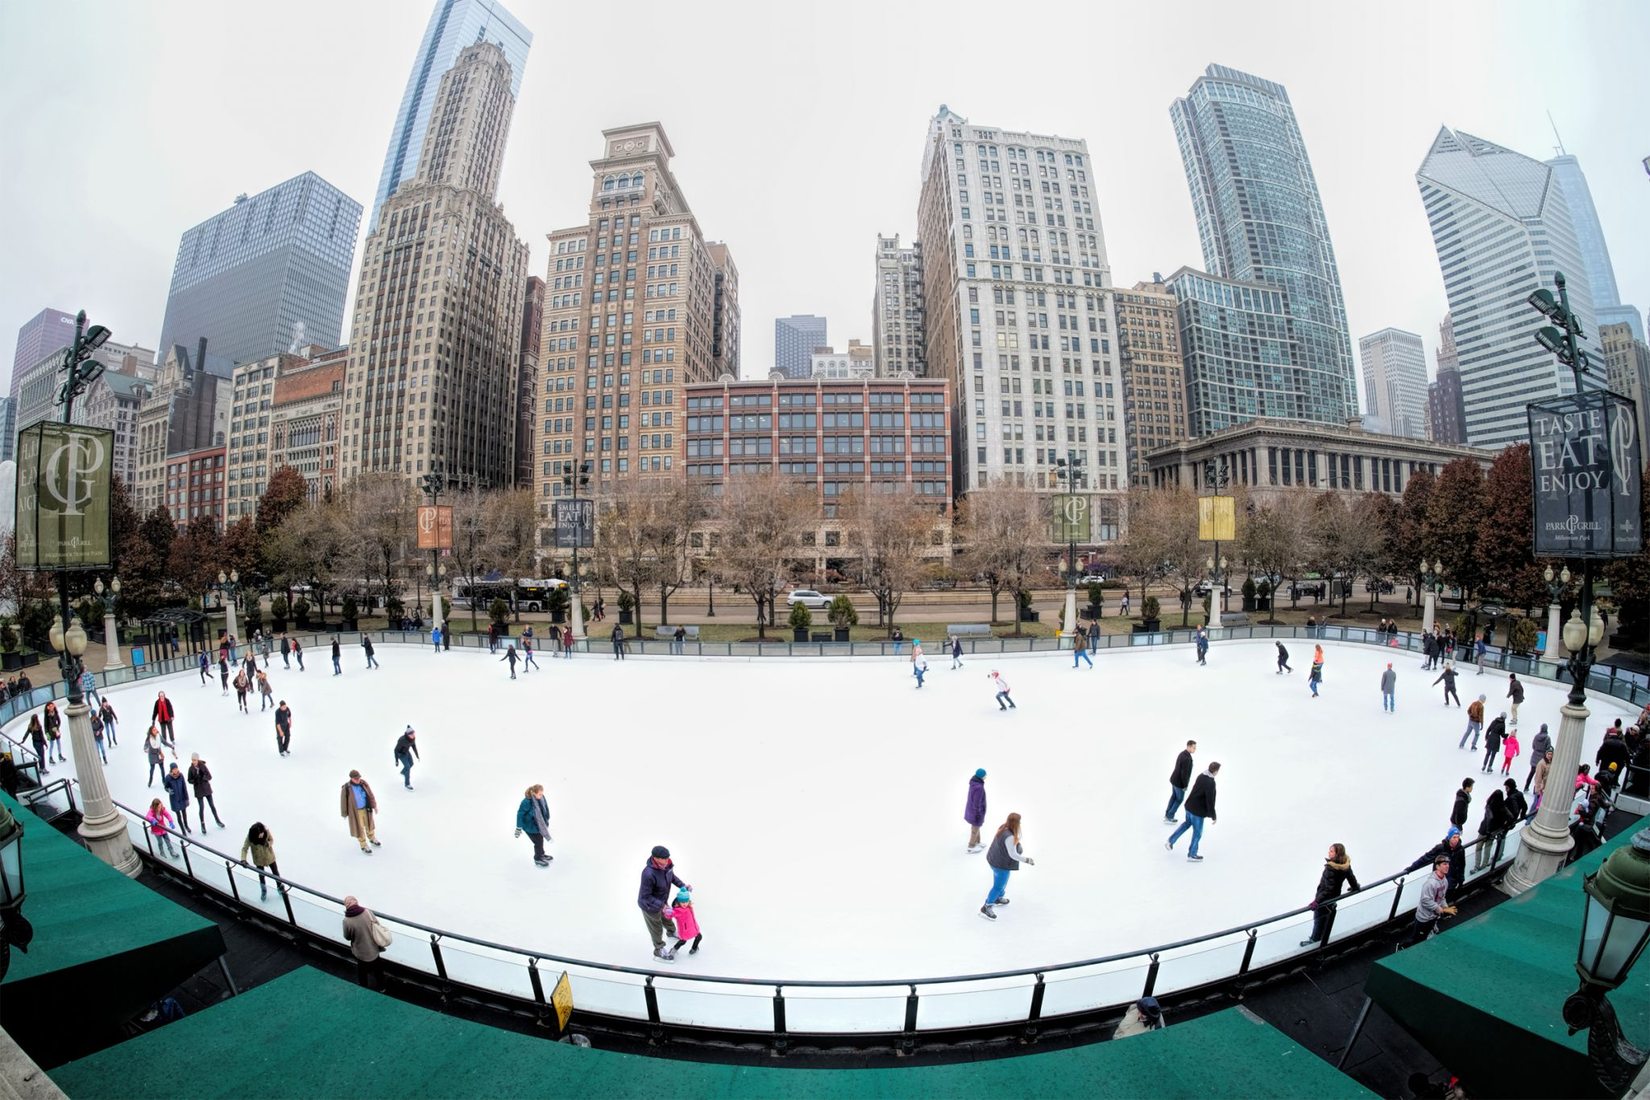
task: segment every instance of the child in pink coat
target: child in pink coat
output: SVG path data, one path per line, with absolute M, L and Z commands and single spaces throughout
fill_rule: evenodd
M 1508 775 L 1514 759 L 1521 753 L 1516 729 L 1509 731 L 1504 741 L 1502 776 Z
M 692 905 L 691 892 L 685 888 L 679 890 L 672 906 L 664 909 L 661 914 L 676 925 L 677 940 L 672 950 L 678 950 L 691 938 L 692 944 L 688 954 L 695 954 L 699 948 L 702 937 Z
M 174 818 L 170 811 L 162 804 L 161 799 L 152 799 L 151 807 L 145 817 L 154 840 L 165 852 L 168 856 L 175 858 L 176 854 L 169 833 L 174 824 Z

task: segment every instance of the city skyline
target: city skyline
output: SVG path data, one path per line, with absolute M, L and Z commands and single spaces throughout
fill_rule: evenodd
M 1650 304 L 1650 257 L 1630 242 L 1650 238 L 1650 181 L 1623 135 L 1650 131 L 1623 75 L 1650 34 L 1650 12 L 1626 3 L 1600 6 L 1598 24 L 1626 30 L 1597 42 L 1587 81 L 1562 76 L 1546 54 L 1536 5 L 1476 5 L 1430 13 L 1427 36 L 1376 13 L 1338 13 L 1335 22 L 1245 19 L 1210 5 L 1174 28 L 1141 12 L 1070 12 L 1061 25 L 1104 41 L 1121 33 L 1154 43 L 1150 56 L 1117 58 L 1102 87 L 1080 66 L 1053 65 L 1040 90 L 974 85 L 951 60 L 972 31 L 975 8 L 881 12 L 888 33 L 922 44 L 874 93 L 808 77 L 831 70 L 853 41 L 852 12 L 819 21 L 810 51 L 771 56 L 759 34 L 718 42 L 717 19 L 698 24 L 674 18 L 688 48 L 717 49 L 722 62 L 691 88 L 649 71 L 585 104 L 557 92 L 578 59 L 529 59 L 498 197 L 531 253 L 529 273 L 545 272 L 545 237 L 586 194 L 590 132 L 659 117 L 683 151 L 678 170 L 694 182 L 695 209 L 739 257 L 745 338 L 759 334 L 742 366 L 747 377 L 767 372 L 762 335 L 776 317 L 812 311 L 832 318 L 839 342 L 871 339 L 876 234 L 914 239 L 924 125 L 942 102 L 964 115 L 1030 131 L 1089 138 L 1115 284 L 1123 286 L 1202 261 L 1167 106 L 1212 62 L 1252 72 L 1287 87 L 1312 159 L 1338 261 L 1352 333 L 1394 327 L 1430 334 L 1448 306 L 1412 174 L 1440 124 L 1458 126 L 1538 160 L 1555 154 L 1546 109 L 1587 174 L 1626 302 Z M 222 49 L 236 28 L 189 1 L 142 9 L 84 0 L 68 6 L 101 34 L 87 44 L 87 77 L 43 100 L 29 92 L 52 81 L 44 51 L 23 51 L 0 80 L 0 104 L 20 164 L 56 164 L 56 172 L 9 173 L 0 186 L 1 227 L 20 258 L 0 274 L 0 322 L 11 332 L 45 308 L 85 309 L 132 344 L 157 345 L 176 235 L 257 185 L 311 170 L 363 200 L 377 184 L 383 148 L 430 13 L 426 5 L 291 6 L 289 16 Z M 198 94 L 199 85 L 299 53 L 327 79 L 285 82 L 229 105 Z M 598 14 L 522 1 L 510 10 L 542 41 L 595 32 Z M 46 40 L 60 7 L 9 5 L 0 14 L 0 31 L 10 41 Z M 182 72 L 156 65 L 133 84 L 118 58 L 176 50 L 198 59 Z M 835 187 L 817 168 L 821 149 L 851 152 L 860 163 L 851 188 Z M 1304 44 L 1314 33 L 1368 45 L 1329 69 Z M 755 201 L 759 179 L 784 180 L 785 200 Z M 1447 43 L 1469 33 L 1486 48 L 1467 58 Z M 811 207 L 808 235 L 792 225 L 797 200 Z M 210 158 L 181 153 L 204 134 L 213 138 Z M 65 153 L 60 133 L 95 134 Z M 112 250 L 119 263 L 91 263 Z

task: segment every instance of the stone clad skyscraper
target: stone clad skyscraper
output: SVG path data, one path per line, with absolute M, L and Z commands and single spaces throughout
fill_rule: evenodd
M 414 61 L 390 137 L 368 224 L 369 232 L 377 228 L 380 212 L 386 199 L 417 172 L 440 84 L 446 72 L 453 67 L 465 47 L 485 40 L 499 46 L 511 67 L 510 94 L 519 99 L 521 80 L 533 34 L 497 0 L 436 0 Z
M 1298 395 L 1292 418 L 1339 424 L 1358 412 L 1354 365 L 1340 280 L 1324 211 L 1302 135 L 1286 90 L 1279 84 L 1222 65 L 1210 65 L 1185 97 L 1172 103 L 1171 114 L 1187 176 L 1207 273 L 1220 280 L 1278 287 L 1288 332 L 1275 334 L 1298 345 L 1298 358 L 1282 383 Z M 1187 345 L 1188 371 L 1209 351 Z M 1223 417 L 1203 418 L 1218 428 Z M 1200 430 L 1193 409 L 1194 435 Z
M 873 341 L 876 374 L 882 377 L 895 377 L 906 371 L 919 377 L 926 376 L 924 306 L 921 244 L 918 240 L 903 248 L 896 233 L 893 237 L 879 235 L 876 262 L 876 286 L 873 303 Z
M 446 477 L 489 489 L 514 484 L 517 384 L 528 250 L 494 200 L 514 102 L 511 65 L 500 46 L 486 42 L 466 47 L 441 81 L 417 174 L 388 199 L 364 248 L 345 378 L 342 479 L 384 471 L 415 479 L 438 460 Z
M 1526 302 L 1536 288 L 1551 288 L 1556 271 L 1566 275 L 1571 308 L 1589 338 L 1596 337 L 1591 291 L 1563 189 L 1554 183 L 1552 169 L 1547 164 L 1446 126 L 1439 131 L 1416 177 L 1438 254 L 1459 361 L 1468 445 L 1496 449 L 1528 439 L 1527 403 L 1574 391 L 1571 372 L 1531 338 L 1539 319 Z
M 1388 434 L 1425 439 L 1428 426 L 1428 387 L 1424 347 L 1420 335 L 1393 328 L 1387 328 L 1360 339 L 1359 345 L 1366 390 L 1366 412 L 1379 416 Z

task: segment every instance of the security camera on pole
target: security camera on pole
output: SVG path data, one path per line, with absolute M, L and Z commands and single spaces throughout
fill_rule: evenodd
M 1588 712 L 1584 690 L 1605 628 L 1592 600 L 1596 562 L 1641 554 L 1640 512 L 1642 460 L 1632 400 L 1599 387 L 1587 388 L 1588 355 L 1578 345 L 1584 334 L 1569 305 L 1563 274 L 1555 274 L 1558 297 L 1543 288 L 1533 292 L 1527 302 L 1554 324 L 1540 329 L 1534 338 L 1573 372 L 1573 394 L 1527 405 L 1531 441 L 1533 550 L 1535 557 L 1580 558 L 1583 566 L 1578 604 L 1562 631 L 1571 686 L 1553 752 L 1551 774 L 1565 796 L 1578 767 Z M 1501 888 L 1518 895 L 1559 870 L 1573 844 L 1568 828 L 1568 798 L 1544 797 L 1539 813 L 1521 835 L 1520 851 Z

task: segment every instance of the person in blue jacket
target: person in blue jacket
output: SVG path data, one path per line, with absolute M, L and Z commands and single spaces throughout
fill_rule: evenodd
M 192 831 L 187 823 L 187 808 L 190 802 L 186 777 L 181 772 L 178 764 L 174 760 L 168 772 L 163 778 L 163 784 L 168 793 L 171 808 L 178 820 L 179 829 L 187 835 Z
M 549 812 L 543 784 L 536 784 L 527 788 L 519 805 L 516 820 L 515 836 L 519 837 L 525 832 L 530 838 L 534 852 L 534 863 L 540 867 L 547 867 L 553 858 L 544 852 L 544 841 L 551 839 L 548 829 Z
M 668 848 L 660 845 L 652 848 L 650 859 L 641 872 L 638 902 L 654 945 L 654 956 L 664 961 L 674 961 L 675 951 L 665 945 L 665 919 L 662 912 L 668 901 L 672 885 L 692 892 L 692 887 L 676 876 Z

